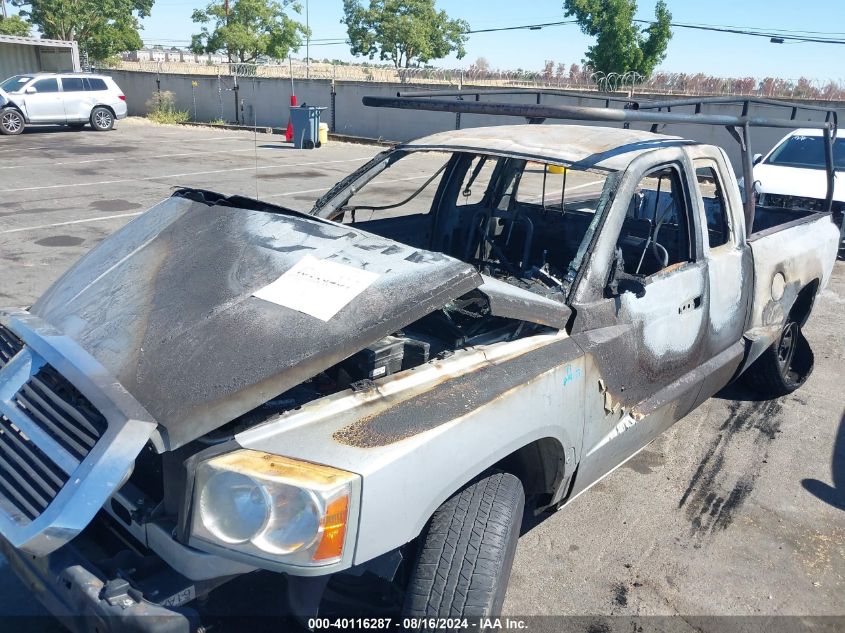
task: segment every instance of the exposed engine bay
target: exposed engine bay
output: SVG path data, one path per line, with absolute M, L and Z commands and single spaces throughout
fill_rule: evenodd
M 317 201 L 316 214 L 403 244 L 451 256 L 472 265 L 481 275 L 485 283 L 406 326 L 372 342 L 350 356 L 248 412 L 205 438 L 204 442 L 226 441 L 232 434 L 324 396 L 347 389 L 366 389 L 375 380 L 452 355 L 460 349 L 506 341 L 565 326 L 572 313 L 564 304 L 598 208 L 608 198 L 604 191 L 609 174 L 578 170 L 513 158 L 466 154 L 410 153 L 397 152 L 350 175 L 347 196 L 339 184 L 337 199 Z M 432 175 L 422 175 L 423 183 L 408 194 L 405 185 L 396 189 L 396 203 L 369 204 L 370 187 L 381 202 L 385 199 L 385 183 L 395 182 L 391 168 L 410 161 L 410 169 L 431 168 L 433 154 L 439 163 Z M 321 203 L 334 211 L 320 213 Z

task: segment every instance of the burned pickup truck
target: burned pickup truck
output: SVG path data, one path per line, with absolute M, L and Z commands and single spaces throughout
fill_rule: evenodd
M 646 131 L 570 124 L 501 126 L 437 134 L 387 150 L 329 190 L 307 214 L 247 198 L 183 188 L 102 242 L 62 276 L 31 308 L 0 311 L 0 544 L 12 567 L 48 608 L 73 628 L 190 631 L 201 625 L 203 597 L 245 581 L 256 569 L 306 622 L 339 604 L 373 614 L 389 608 L 411 629 L 430 616 L 469 618 L 499 613 L 524 515 L 556 511 L 642 449 L 654 438 L 737 377 L 745 375 L 771 398 L 791 392 L 809 376 L 814 358 L 801 329 L 832 272 L 839 235 L 828 211 L 783 215 L 743 201 L 725 151 L 717 147 Z M 794 120 L 664 113 L 647 109 L 576 108 L 401 98 L 369 101 L 371 105 L 625 123 L 699 123 L 728 126 L 742 142 L 748 171 L 748 131 L 756 125 L 795 126 Z M 830 147 L 836 130 L 830 121 L 817 123 Z

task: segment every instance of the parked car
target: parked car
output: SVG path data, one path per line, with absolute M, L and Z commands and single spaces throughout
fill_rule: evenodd
M 823 138 L 820 129 L 799 129 L 789 133 L 766 155 L 758 154 L 754 156 L 754 177 L 759 206 L 785 209 L 823 209 L 827 187 Z M 835 142 L 832 147 L 834 168 L 837 174 L 833 195 L 833 214 L 835 222 L 841 226 L 845 207 L 845 184 L 842 180 L 845 175 L 845 143 Z
M 0 133 L 7 135 L 20 134 L 27 125 L 49 124 L 67 125 L 73 128 L 80 128 L 87 124 L 97 131 L 107 131 L 113 128 L 116 120 L 127 116 L 126 97 L 111 77 L 103 75 L 72 73 L 38 73 L 13 76 L 0 83 Z
M 745 374 L 767 398 L 798 389 L 812 370 L 813 355 L 801 331 L 833 268 L 839 235 L 827 212 L 795 211 L 789 220 L 761 209 L 749 227 L 728 155 L 719 147 L 643 131 L 579 125 L 517 125 L 444 132 L 386 150 L 324 194 L 308 214 L 243 197 L 183 188 L 97 245 L 27 309 L 0 310 L 0 549 L 21 579 L 49 609 L 75 628 L 195 631 L 200 598 L 225 583 L 244 583 L 254 569 L 271 570 L 262 583 L 283 576 L 290 607 L 314 629 L 335 626 L 319 618 L 326 609 L 370 599 L 362 613 L 395 613 L 402 619 L 350 626 L 362 628 L 470 628 L 466 620 L 500 613 L 524 512 L 540 515 L 565 506 L 734 379 Z M 383 183 L 406 182 L 418 181 L 399 192 Z M 569 108 L 582 119 L 590 109 Z

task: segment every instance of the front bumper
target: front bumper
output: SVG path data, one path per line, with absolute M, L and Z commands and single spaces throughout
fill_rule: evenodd
M 17 549 L 0 537 L 0 551 L 16 574 L 48 611 L 72 631 L 80 633 L 117 631 L 131 633 L 151 631 L 158 633 L 193 633 L 200 626 L 197 615 L 193 610 L 182 607 L 172 608 L 147 601 L 139 593 L 120 578 L 107 579 L 71 543 L 44 557 L 35 557 Z

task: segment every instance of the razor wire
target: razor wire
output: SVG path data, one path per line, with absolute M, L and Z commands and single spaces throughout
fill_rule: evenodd
M 511 87 L 544 88 L 616 94 L 648 94 L 690 96 L 737 96 L 776 97 L 796 99 L 845 100 L 845 81 L 841 79 L 795 79 L 771 77 L 716 77 L 699 73 L 674 73 L 658 70 L 648 77 L 636 72 L 614 73 L 594 72 L 588 68 L 561 72 L 565 65 L 559 64 L 557 73 L 526 70 L 457 69 L 425 67 L 396 68 L 392 66 L 372 64 L 348 64 L 295 60 L 291 63 L 269 64 L 237 63 L 197 63 L 157 60 L 142 61 L 122 61 L 107 65 L 114 69 L 197 76 L 218 76 L 224 82 L 234 77 L 247 78 L 281 78 L 299 80 L 309 79 L 373 83 L 436 85 L 451 87 Z

